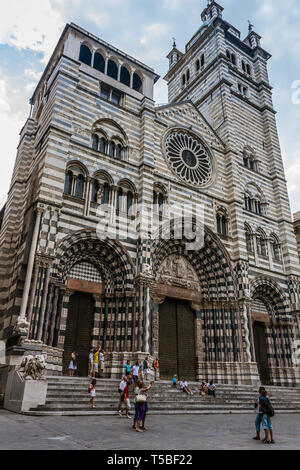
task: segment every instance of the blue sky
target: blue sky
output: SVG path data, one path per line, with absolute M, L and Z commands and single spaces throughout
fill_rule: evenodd
M 9 186 L 18 142 L 18 134 L 29 113 L 28 101 L 55 46 L 66 22 L 74 22 L 152 67 L 162 76 L 166 73 L 168 65 L 166 57 L 172 45 L 172 36 L 176 38 L 178 48 L 183 50 L 186 43 L 201 24 L 201 12 L 206 5 L 207 0 L 25 0 L 11 0 L 1 6 L 0 31 L 0 122 L 2 150 L 0 180 L 0 205 L 4 204 Z M 300 0 L 219 0 L 224 8 L 224 18 L 242 31 L 242 37 L 246 36 L 249 19 L 254 25 L 254 30 L 262 36 L 262 46 L 273 55 L 269 63 L 270 82 L 274 88 L 274 106 L 278 112 L 277 121 L 293 213 L 300 210 L 300 58 L 299 50 L 300 40 Z M 167 102 L 167 90 L 162 78 L 156 86 L 155 99 L 161 103 Z

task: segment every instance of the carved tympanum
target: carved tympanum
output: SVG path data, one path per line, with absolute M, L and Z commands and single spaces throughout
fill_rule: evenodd
M 199 282 L 198 277 L 194 269 L 187 259 L 180 255 L 169 255 L 163 262 L 158 271 L 157 282 L 172 286 L 176 286 L 196 290 L 200 290 Z

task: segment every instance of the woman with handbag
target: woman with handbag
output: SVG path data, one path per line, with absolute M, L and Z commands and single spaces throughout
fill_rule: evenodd
M 147 393 L 151 388 L 154 382 L 152 381 L 147 388 L 144 383 L 142 383 L 138 386 L 140 387 L 139 393 L 136 397 L 136 401 L 139 405 L 140 410 L 139 411 L 139 417 L 137 422 L 136 431 L 138 432 L 142 432 L 142 430 L 148 430 L 145 426 L 146 415 L 148 410 L 147 401 Z M 142 422 L 142 426 L 140 426 L 141 424 Z

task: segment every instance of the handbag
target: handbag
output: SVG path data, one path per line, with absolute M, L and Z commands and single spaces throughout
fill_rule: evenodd
M 147 402 L 147 396 L 145 395 L 140 395 L 142 394 L 136 396 L 136 403 L 143 403 Z

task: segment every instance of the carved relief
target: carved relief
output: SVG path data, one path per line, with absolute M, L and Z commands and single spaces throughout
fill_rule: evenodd
M 165 259 L 158 271 L 157 282 L 172 286 L 176 286 L 196 290 L 200 290 L 199 282 L 197 274 L 192 266 L 183 256 L 179 255 L 171 255 Z
M 37 356 L 25 356 L 18 371 L 23 377 L 24 380 L 45 380 L 45 373 L 46 365 L 45 358 L 42 354 Z

